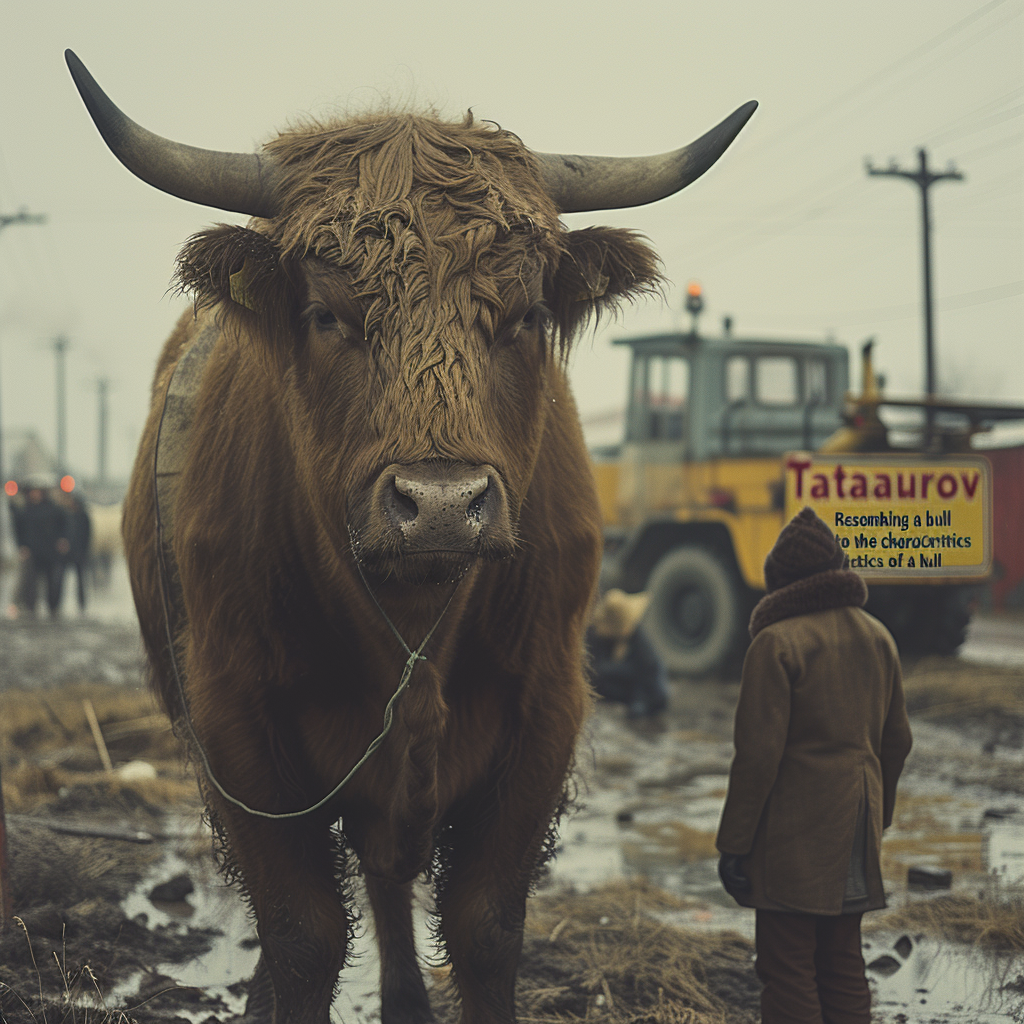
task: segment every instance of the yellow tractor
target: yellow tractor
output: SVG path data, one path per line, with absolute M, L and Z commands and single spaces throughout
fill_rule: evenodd
M 810 466 L 811 460 L 842 455 L 862 468 L 873 458 L 910 465 L 929 480 L 957 480 L 949 458 L 970 450 L 971 436 L 1001 420 L 1024 419 L 1024 409 L 919 399 L 886 399 L 873 371 L 870 342 L 864 348 L 863 388 L 858 396 L 849 395 L 848 351 L 838 344 L 734 338 L 728 330 L 719 338 L 700 336 L 694 331 L 620 339 L 632 352 L 625 434 L 620 445 L 592 449 L 593 466 L 607 532 L 603 586 L 649 592 L 650 604 L 644 627 L 672 671 L 696 677 L 730 669 L 746 649 L 749 611 L 764 591 L 763 561 L 785 521 L 802 504 L 818 505 L 808 486 L 795 503 L 787 465 Z M 905 651 L 952 653 L 963 643 L 972 605 L 991 562 L 990 515 L 987 469 L 977 457 L 960 467 L 977 484 L 975 523 L 984 523 L 968 563 L 935 570 L 906 570 L 912 550 L 899 569 L 866 570 L 871 596 L 868 608 L 888 625 Z M 882 545 L 899 541 L 882 527 L 836 532 L 862 564 L 877 561 Z M 869 522 L 865 517 L 826 504 L 830 522 Z M 934 483 L 926 501 L 910 507 L 931 521 Z M 892 502 L 871 501 L 882 514 L 869 521 L 886 523 Z M 860 543 L 875 545 L 871 558 L 856 553 Z M 804 462 L 792 461 L 795 452 L 810 453 Z M 799 481 L 810 484 L 815 474 L 809 470 Z M 927 536 L 922 543 L 947 543 Z

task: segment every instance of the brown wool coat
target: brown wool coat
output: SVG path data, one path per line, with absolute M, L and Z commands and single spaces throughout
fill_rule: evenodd
M 717 838 L 720 852 L 745 855 L 743 866 L 753 886 L 736 899 L 747 907 L 828 915 L 840 914 L 859 809 L 867 803 L 866 875 L 868 896 L 856 909 L 876 909 L 885 905 L 880 866 L 881 835 L 892 819 L 897 781 L 911 744 L 897 652 L 891 636 L 879 622 L 859 607 L 845 606 L 798 615 L 770 623 L 758 631 L 746 655 L 735 725 L 736 754 L 731 768 L 729 790 Z

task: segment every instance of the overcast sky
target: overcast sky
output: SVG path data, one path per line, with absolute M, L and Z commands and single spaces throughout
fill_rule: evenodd
M 167 292 L 173 261 L 186 236 L 206 224 L 244 219 L 182 202 L 138 182 L 109 154 L 90 121 L 63 62 L 65 46 L 75 50 L 117 104 L 152 131 L 198 146 L 249 152 L 295 115 L 364 108 L 385 97 L 496 120 L 537 150 L 625 155 L 666 150 L 689 142 L 747 99 L 758 99 L 760 110 L 717 166 L 686 191 L 644 209 L 567 216 L 572 227 L 595 223 L 637 227 L 655 242 L 671 283 L 666 300 L 635 306 L 580 345 L 571 370 L 584 418 L 623 405 L 625 357 L 612 338 L 677 326 L 687 281 L 700 279 L 708 302 L 703 325 L 713 334 L 730 314 L 737 336 L 833 338 L 855 350 L 871 334 L 891 394 L 916 394 L 923 384 L 919 197 L 916 188 L 903 180 L 866 177 L 864 159 L 911 168 L 922 144 L 939 170 L 953 160 L 966 181 L 940 183 L 932 190 L 937 359 L 941 390 L 957 396 L 1024 402 L 1024 117 L 1024 0 L 804 0 L 632 3 L 483 2 L 351 4 L 326 2 L 128 4 L 102 0 L 7 4 L 0 81 L 0 213 L 45 213 L 46 225 L 13 225 L 0 232 L 0 391 L 4 432 L 33 427 L 51 447 L 56 435 L 53 338 L 68 336 L 69 463 L 84 478 L 97 470 L 97 379 L 111 379 L 110 469 L 126 474 L 143 420 L 155 357 L 185 303 Z

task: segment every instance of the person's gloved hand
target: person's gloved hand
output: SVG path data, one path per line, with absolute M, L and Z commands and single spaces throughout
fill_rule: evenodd
M 744 872 L 742 866 L 743 856 L 732 854 L 722 854 L 719 859 L 718 872 L 724 887 L 728 893 L 744 893 L 749 891 L 751 887 L 750 880 Z

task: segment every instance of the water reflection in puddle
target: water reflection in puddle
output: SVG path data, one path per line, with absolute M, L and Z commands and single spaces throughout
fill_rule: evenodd
M 919 939 L 905 958 L 900 956 L 894 947 L 900 936 L 896 934 L 873 933 L 865 942 L 865 958 L 870 964 L 876 957 L 889 956 L 900 965 L 887 978 L 869 970 L 873 991 L 874 1009 L 902 1012 L 911 1020 L 940 1020 L 967 1024 L 990 1024 L 1007 1021 L 1022 1005 L 1021 983 L 1024 960 L 1020 955 L 999 955 L 973 948 L 941 943 L 931 939 Z

